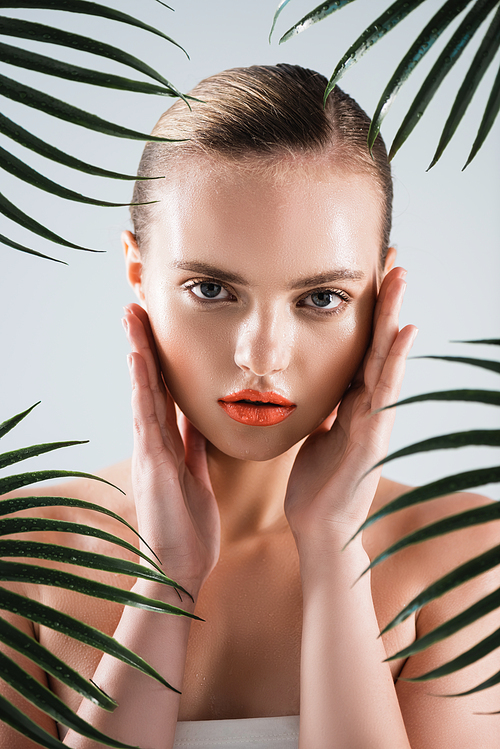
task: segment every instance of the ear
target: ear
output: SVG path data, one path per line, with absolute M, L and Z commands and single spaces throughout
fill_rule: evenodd
M 397 256 L 397 251 L 395 247 L 390 247 L 387 252 L 383 272 L 383 277 L 389 273 L 395 265 L 396 260 Z
M 124 231 L 121 236 L 122 244 L 124 249 L 127 277 L 130 285 L 133 289 L 139 300 L 143 302 L 145 298 L 142 288 L 142 273 L 143 267 L 141 255 L 134 236 L 130 231 Z

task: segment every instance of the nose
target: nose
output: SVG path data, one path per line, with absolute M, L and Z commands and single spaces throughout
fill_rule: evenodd
M 256 310 L 242 322 L 238 332 L 234 358 L 237 366 L 244 371 L 261 377 L 285 370 L 289 366 L 292 350 L 293 333 L 291 321 L 287 319 L 287 315 L 278 310 L 262 309 Z

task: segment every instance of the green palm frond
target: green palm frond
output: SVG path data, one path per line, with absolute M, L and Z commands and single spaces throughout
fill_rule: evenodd
M 121 91 L 183 98 L 189 107 L 188 99 L 167 79 L 144 61 L 115 46 L 45 24 L 0 15 L 0 36 L 26 40 L 43 45 L 58 45 L 63 49 L 78 50 L 95 57 L 110 59 L 150 78 L 154 82 L 145 82 L 118 75 L 105 73 L 89 67 L 80 67 L 41 53 L 0 42 L 0 61 L 18 69 L 29 69 L 42 74 Z M 0 74 L 0 94 L 14 101 L 70 123 L 107 135 L 141 141 L 166 141 L 105 120 L 7 76 Z M 0 2 L 0 9 L 17 8 L 72 12 L 130 25 L 161 38 L 185 52 L 183 48 L 162 30 L 118 10 L 85 0 L 54 0 L 47 2 Z M 91 165 L 55 147 L 4 116 L 0 114 L 0 132 L 23 146 L 72 169 L 97 176 L 128 180 L 134 177 Z M 92 205 L 114 207 L 126 205 L 120 202 L 100 200 L 88 197 L 63 186 L 37 171 L 5 149 L 0 148 L 0 168 L 24 182 L 62 198 Z M 0 212 L 10 221 L 47 240 L 72 249 L 89 250 L 63 238 L 38 222 L 4 196 L 0 196 Z M 0 243 L 17 250 L 47 259 L 61 261 L 13 239 L 4 232 L 0 233 Z M 160 6 L 170 7 L 156 0 Z
M 403 85 L 435 43 L 449 28 L 460 15 L 467 10 L 466 14 L 439 56 L 406 114 L 390 148 L 389 158 L 392 159 L 416 126 L 443 81 L 490 14 L 494 15 L 461 85 L 441 135 L 436 151 L 429 168 L 435 165 L 451 140 L 479 85 L 500 47 L 500 0 L 447 0 L 433 16 L 416 38 L 400 62 L 382 94 L 375 110 L 368 138 L 368 145 L 371 150 L 383 120 Z M 424 3 L 428 3 L 429 9 L 433 7 L 429 0 L 396 0 L 360 35 L 337 64 L 326 89 L 325 99 L 348 69 L 401 22 Z M 500 110 L 500 71 L 492 87 L 477 135 L 464 168 L 471 162 L 483 144 Z M 280 39 L 280 44 L 340 9 L 354 0 L 322 3 L 290 28 Z M 272 30 L 288 1 L 284 0 L 276 10 Z
M 46 672 L 90 701 L 108 711 L 114 710 L 118 704 L 93 683 L 87 680 L 34 639 L 0 617 L 0 641 L 19 653 L 24 655 Z
M 83 736 L 119 749 L 129 749 L 130 745 L 111 739 L 93 727 L 68 708 L 66 704 L 51 691 L 17 665 L 11 658 L 0 652 L 0 667 L 2 675 L 2 679 L 39 709 L 54 719 Z
M 500 465 L 455 474 L 408 491 L 369 516 L 357 531 L 354 537 L 377 521 L 394 513 L 446 495 L 500 481 Z M 500 502 L 493 502 L 448 516 L 409 533 L 374 558 L 362 575 L 403 549 L 457 531 L 500 520 Z M 381 632 L 387 632 L 424 606 L 453 589 L 493 568 L 500 566 L 500 544 L 464 563 L 429 586 L 413 599 Z M 458 615 L 434 629 L 388 659 L 407 658 L 454 634 L 494 610 L 500 608 L 500 590 L 497 590 Z M 454 449 L 469 445 L 481 445 L 500 446 L 500 429 L 473 430 L 427 439 L 389 455 L 381 464 L 399 457 L 442 449 Z M 416 677 L 410 681 L 425 681 L 453 673 L 469 665 L 500 646 L 500 629 L 481 642 L 438 668 Z M 496 406 L 500 405 L 500 391 L 462 390 L 450 390 L 424 394 L 403 400 L 391 406 L 426 401 L 472 401 Z M 466 357 L 435 357 L 428 358 L 463 363 L 500 374 L 500 362 Z M 463 694 L 469 694 L 492 686 L 500 681 L 497 674 Z M 499 339 L 481 339 L 462 343 L 500 345 Z
M 122 22 L 142 29 L 159 36 L 177 46 L 189 57 L 183 47 L 176 42 L 155 26 L 148 25 L 138 19 L 118 10 L 93 2 L 89 2 L 86 0 L 48 0 L 46 3 L 41 0 L 0 0 L 0 8 L 16 8 L 57 10 L 61 11 L 78 13 L 100 17 L 107 18 L 116 22 Z M 165 7 L 171 9 L 163 3 L 160 3 Z
M 159 563 L 120 537 L 89 525 L 44 517 L 27 517 L 19 512 L 50 506 L 90 509 L 115 519 L 140 536 L 132 526 L 110 510 L 82 500 L 63 497 L 15 496 L 0 500 L 0 581 L 57 587 L 115 603 L 178 616 L 197 617 L 176 606 L 54 567 L 50 563 L 75 565 L 81 568 L 145 579 L 173 587 L 178 593 L 190 594 L 164 574 Z M 141 658 L 97 629 L 16 592 L 0 588 L 0 608 L 57 631 L 121 660 L 155 679 L 169 689 L 177 690 Z M 78 733 L 104 745 L 129 749 L 129 745 L 118 742 L 100 733 L 68 708 L 60 699 L 4 654 L 0 653 L 0 673 L 3 680 L 45 713 Z M 68 686 L 106 710 L 113 710 L 117 704 L 97 687 L 85 679 L 52 653 L 10 623 L 0 618 L 0 642 L 22 654 Z M 68 533 L 100 539 L 141 557 L 148 565 L 140 564 L 120 558 L 55 544 L 11 537 L 21 534 L 38 532 Z M 63 747 L 62 743 L 44 731 L 3 697 L 0 697 L 0 719 L 44 747 Z M 85 477 L 109 483 L 98 477 L 80 472 L 47 470 L 0 477 L 0 495 L 52 478 L 65 477 Z M 83 442 L 79 441 L 65 441 L 30 446 L 0 454 L 0 470 L 26 459 Z M 0 423 L 0 438 L 6 435 L 33 410 L 34 406 Z M 35 564 L 32 560 L 39 560 L 44 564 Z

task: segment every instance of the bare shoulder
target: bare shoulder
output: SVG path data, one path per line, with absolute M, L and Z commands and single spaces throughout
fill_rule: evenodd
M 445 534 L 412 547 L 411 556 L 425 578 L 429 572 L 435 580 L 437 575 L 444 574 L 466 560 L 471 558 L 500 543 L 500 523 L 486 522 Z M 482 495 L 473 493 L 456 493 L 423 502 L 389 516 L 379 523 L 380 527 L 377 532 L 377 522 L 373 527 L 372 544 L 378 550 L 382 545 L 386 548 L 401 538 L 421 528 L 431 525 L 451 516 L 475 510 L 490 505 L 497 505 L 494 501 Z M 414 488 L 382 477 L 371 511 L 373 513 L 396 498 L 410 491 Z

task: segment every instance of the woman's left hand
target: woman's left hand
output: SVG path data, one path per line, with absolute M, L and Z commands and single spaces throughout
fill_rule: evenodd
M 364 477 L 365 473 L 386 456 L 395 416 L 394 408 L 377 413 L 377 410 L 394 403 L 399 396 L 407 356 L 418 331 L 412 324 L 399 331 L 399 314 L 406 286 L 403 268 L 395 268 L 383 279 L 375 308 L 372 339 L 361 366 L 340 404 L 336 418 L 328 432 L 318 430 L 308 437 L 298 454 L 290 476 L 285 503 L 285 513 L 300 550 L 302 545 L 331 548 L 332 538 L 338 538 L 341 546 L 352 536 L 368 514 L 380 478 L 381 468 L 372 471 Z

